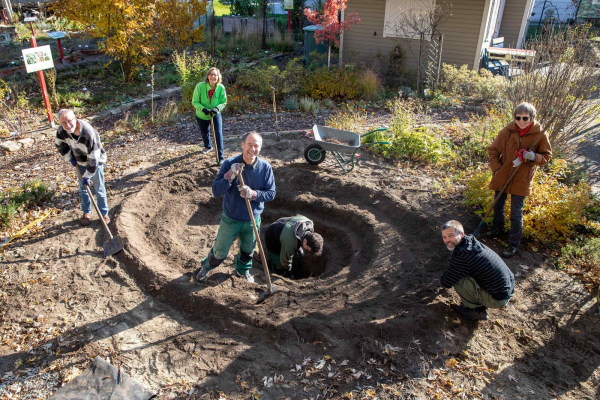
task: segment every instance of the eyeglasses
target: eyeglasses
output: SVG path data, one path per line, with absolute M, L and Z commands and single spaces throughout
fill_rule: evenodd
M 522 118 L 523 120 L 524 121 L 528 121 L 530 117 L 525 116 L 523 117 L 519 116 L 515 116 L 515 120 L 520 121 L 521 121 Z

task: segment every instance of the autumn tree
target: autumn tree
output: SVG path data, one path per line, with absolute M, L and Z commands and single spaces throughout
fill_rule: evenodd
M 130 80 L 134 75 L 136 68 L 142 65 L 149 66 L 155 62 L 156 58 L 163 49 L 180 49 L 203 39 L 204 26 L 199 25 L 195 28 L 194 23 L 198 18 L 206 13 L 206 0 L 80 0 L 54 0 L 51 7 L 55 14 L 83 25 L 86 32 L 97 38 L 104 38 L 100 45 L 109 55 L 120 61 L 125 79 Z
M 305 8 L 304 13 L 309 21 L 314 25 L 319 27 L 315 32 L 315 39 L 316 43 L 326 42 L 328 46 L 328 59 L 327 66 L 330 67 L 331 47 L 332 43 L 339 47 L 340 40 L 340 36 L 344 31 L 349 30 L 350 26 L 360 22 L 357 12 L 348 13 L 345 17 L 345 21 L 340 21 L 339 17 L 341 11 L 347 8 L 346 4 L 347 0 L 327 0 L 322 15 L 317 11 Z

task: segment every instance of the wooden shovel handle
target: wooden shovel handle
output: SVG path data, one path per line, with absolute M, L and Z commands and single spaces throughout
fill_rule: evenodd
M 273 291 L 272 290 L 272 286 L 265 255 L 259 233 L 252 210 L 249 198 L 248 200 L 246 197 L 245 200 L 251 221 L 259 249 L 260 254 L 264 270 L 264 272 L 267 282 L 267 287 L 269 292 Z M 242 178 L 243 166 L 237 175 L 241 185 L 244 186 L 243 176 Z

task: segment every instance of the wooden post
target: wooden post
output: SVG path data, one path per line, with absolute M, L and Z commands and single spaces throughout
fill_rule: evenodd
M 13 22 L 14 15 L 13 14 L 11 0 L 2 0 L 3 13 L 2 14 L 4 19 L 4 23 L 7 25 Z

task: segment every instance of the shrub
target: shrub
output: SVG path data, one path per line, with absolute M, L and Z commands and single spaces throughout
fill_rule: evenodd
M 283 36 L 279 29 L 275 29 L 273 35 L 268 39 L 266 44 L 268 48 L 278 52 L 288 53 L 292 53 L 294 50 L 294 44 L 292 40 L 291 35 L 287 31 Z
M 308 97 L 304 97 L 300 99 L 299 104 L 299 108 L 302 112 L 311 114 L 315 115 L 318 113 L 320 106 L 318 101 Z
M 360 90 L 361 94 L 365 99 L 370 100 L 374 99 L 378 95 L 380 87 L 380 79 L 374 71 L 367 69 L 361 74 L 360 85 Z
M 355 132 L 359 132 L 364 124 L 366 123 L 367 117 L 365 109 L 357 109 L 349 103 L 346 107 L 337 111 L 326 119 L 326 125 L 338 129 Z
M 179 114 L 179 110 L 177 102 L 169 99 L 169 100 L 156 110 L 154 121 L 154 124 L 159 126 L 170 125 L 177 122 Z
M 233 113 L 243 113 L 251 111 L 253 102 L 251 102 L 246 90 L 241 89 L 236 85 L 230 85 L 228 88 L 226 112 Z
M 459 68 L 449 64 L 443 63 L 442 72 L 439 88 L 445 93 L 457 97 L 473 97 L 485 101 L 492 101 L 497 99 L 505 83 L 505 79 L 500 76 L 494 76 L 490 71 L 483 69 L 476 71 L 468 69 L 467 65 L 463 65 Z
M 579 278 L 589 289 L 596 290 L 600 284 L 600 238 L 596 237 L 592 238 L 582 238 L 577 239 L 572 243 L 570 243 L 561 249 L 561 255 L 557 258 L 556 263 L 557 267 L 563 269 L 567 272 Z
M 583 181 L 571 186 L 562 183 L 560 176 L 564 174 L 566 170 L 572 168 L 564 159 L 554 159 L 549 166 L 538 171 L 531 185 L 531 195 L 527 197 L 523 211 L 523 233 L 524 237 L 536 239 L 543 243 L 573 237 L 578 229 L 582 227 L 594 229 L 595 224 L 589 221 L 585 214 L 592 201 L 590 185 Z M 493 200 L 493 192 L 488 189 L 488 185 L 491 179 L 491 173 L 487 167 L 479 167 L 466 181 L 465 203 L 476 208 L 481 215 L 486 212 Z M 510 226 L 510 212 L 505 212 L 505 225 Z M 490 216 L 486 222 L 491 222 Z M 510 207 L 509 201 L 506 207 Z
M 175 66 L 182 88 L 182 96 L 184 100 L 191 101 L 194 89 L 198 82 L 204 81 L 206 77 L 206 73 L 211 66 L 214 65 L 214 61 L 211 56 L 204 52 L 196 53 L 189 55 L 184 51 L 173 53 L 173 63 Z
M 322 67 L 308 74 L 300 90 L 301 94 L 309 96 L 316 99 L 330 98 L 340 100 L 350 100 L 356 98 L 359 93 L 359 78 L 357 73 L 351 68 L 331 68 L 329 71 L 326 67 Z
M 244 88 L 249 92 L 266 99 L 270 100 L 272 95 L 272 91 L 271 87 L 275 87 L 276 95 L 286 97 L 297 93 L 300 88 L 303 81 L 304 70 L 298 57 L 289 61 L 281 71 L 278 66 L 261 64 L 255 67 L 241 70 L 237 78 L 236 83 L 240 88 Z
M 365 143 L 377 141 L 388 141 L 390 145 L 377 144 L 372 147 L 374 152 L 380 154 L 385 158 L 394 159 L 409 159 L 426 163 L 430 163 L 434 164 L 445 163 L 453 159 L 454 155 L 451 147 L 451 143 L 434 132 L 430 131 L 426 128 L 414 128 L 415 116 L 413 110 L 417 107 L 415 101 L 406 101 L 399 98 L 392 106 L 392 115 L 390 127 L 386 132 L 377 132 L 365 137 Z
M 286 110 L 290 111 L 294 111 L 298 110 L 299 105 L 298 104 L 298 100 L 295 96 L 291 96 L 286 99 L 283 105 L 283 108 Z
M 5 228 L 10 226 L 15 214 L 20 210 L 24 210 L 34 206 L 38 206 L 52 198 L 54 192 L 50 190 L 47 185 L 38 180 L 26 182 L 18 189 L 9 189 L 7 192 L 0 194 L 0 228 Z

